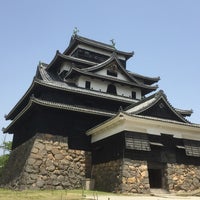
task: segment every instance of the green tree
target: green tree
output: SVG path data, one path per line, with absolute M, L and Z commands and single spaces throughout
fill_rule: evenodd
M 2 145 L 0 147 L 3 151 L 3 155 L 0 156 L 0 177 L 2 173 L 2 171 L 8 160 L 9 156 L 12 146 L 12 142 L 10 141 L 6 142 L 4 141 Z

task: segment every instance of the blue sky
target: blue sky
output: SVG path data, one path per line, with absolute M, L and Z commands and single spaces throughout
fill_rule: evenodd
M 0 127 L 6 127 L 9 122 L 4 121 L 4 117 L 18 101 L 26 91 L 30 85 L 35 74 L 37 65 L 41 61 L 49 63 L 58 49 L 62 53 L 68 45 L 74 27 L 78 27 L 80 35 L 109 44 L 111 39 L 115 40 L 117 49 L 125 51 L 134 51 L 136 55 L 128 61 L 128 69 L 134 72 L 149 76 L 160 76 L 159 89 L 163 89 L 169 100 L 174 107 L 185 109 L 193 109 L 194 114 L 188 119 L 195 123 L 200 123 L 200 96 L 199 92 L 200 80 L 200 5 L 200 0 L 116 0 L 78 0 L 74 1 L 62 0 L 0 0 L 0 56 L 1 60 L 0 65 L 1 72 L 0 87 Z M 0 144 L 5 136 L 0 131 Z M 7 141 L 12 139 L 11 135 L 6 135 Z

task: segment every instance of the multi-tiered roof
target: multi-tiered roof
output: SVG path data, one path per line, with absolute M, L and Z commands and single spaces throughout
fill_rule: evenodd
M 125 109 L 128 105 L 136 114 L 140 111 L 149 115 L 148 109 L 154 105 L 159 95 L 146 98 L 148 94 L 154 91 L 159 87 L 155 84 L 159 81 L 160 77 L 148 77 L 131 72 L 126 69 L 126 61 L 135 54 L 132 52 L 125 52 L 117 50 L 114 45 L 109 45 L 76 35 L 72 36 L 69 47 L 61 54 L 58 50 L 55 56 L 49 64 L 39 63 L 36 74 L 30 87 L 13 109 L 7 114 L 6 119 L 12 121 L 8 127 L 4 129 L 4 132 L 14 133 L 14 147 L 18 146 L 38 132 L 50 132 L 54 134 L 59 134 L 63 135 L 70 134 L 73 139 L 75 133 L 80 132 L 79 136 L 93 126 L 108 119 L 116 114 L 119 109 Z M 164 118 L 171 118 L 178 121 L 187 122 L 184 117 L 190 115 L 191 111 L 176 109 L 171 106 L 164 98 L 161 98 L 166 106 Z M 162 118 L 159 114 L 157 115 Z

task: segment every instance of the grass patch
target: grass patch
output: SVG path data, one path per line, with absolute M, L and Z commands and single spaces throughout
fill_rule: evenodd
M 111 193 L 99 192 L 93 191 L 73 190 L 31 190 L 17 191 L 4 189 L 0 189 L 0 199 L 5 200 L 79 200 L 84 199 L 87 197 L 91 197 L 91 199 L 98 199 L 98 196 L 103 195 L 115 195 Z

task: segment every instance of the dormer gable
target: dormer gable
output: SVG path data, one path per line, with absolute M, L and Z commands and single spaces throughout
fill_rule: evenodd
M 146 116 L 159 118 L 164 119 L 173 120 L 175 121 L 189 123 L 188 120 L 185 119 L 168 101 L 166 96 L 162 90 L 159 91 L 159 92 L 141 101 L 134 105 L 128 107 L 126 110 L 127 113 L 141 115 Z
M 113 53 L 110 58 L 103 62 L 92 67 L 85 68 L 84 71 L 86 72 L 93 73 L 99 75 L 105 76 L 109 78 L 109 77 L 113 79 L 119 79 L 124 81 L 131 82 L 138 84 L 140 83 L 132 76 L 128 73 L 126 69 L 125 70 L 122 64 L 115 53 Z
M 53 72 L 57 72 L 61 70 L 59 69 L 63 67 L 61 66 L 66 63 L 70 63 L 70 65 L 76 66 L 78 68 L 86 68 L 90 66 L 94 66 L 96 63 L 85 60 L 75 58 L 71 56 L 67 56 L 63 54 L 58 51 L 56 51 L 56 53 L 54 57 L 50 63 L 48 64 L 47 69 L 47 70 Z

